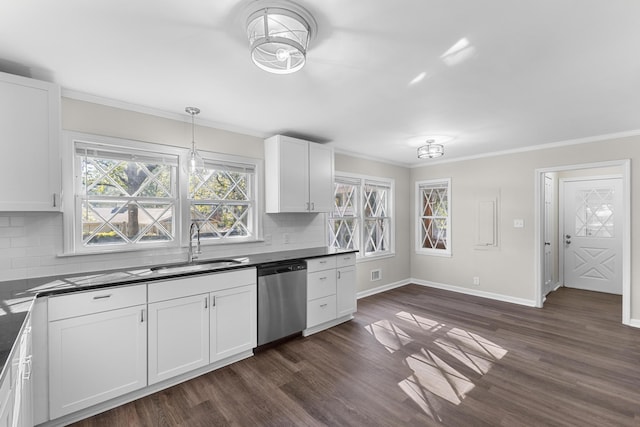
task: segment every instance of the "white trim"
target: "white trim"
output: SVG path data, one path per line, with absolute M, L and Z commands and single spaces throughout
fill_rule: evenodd
M 415 190 L 414 194 L 415 200 L 415 237 L 415 245 L 414 250 L 417 255 L 422 255 L 448 257 L 452 257 L 452 196 L 452 182 L 451 178 L 443 178 L 439 179 L 421 180 L 415 182 Z M 422 216 L 422 198 L 420 192 L 421 186 L 427 186 L 432 185 L 443 184 L 447 184 L 447 237 L 446 241 L 447 247 L 445 250 L 439 249 L 430 249 L 422 247 L 421 225 L 420 220 Z
M 631 311 L 631 204 L 631 159 L 618 160 L 572 165 L 568 165 L 535 169 L 534 176 L 534 284 L 536 299 L 536 307 L 543 307 L 543 297 L 542 293 L 544 276 L 543 253 L 543 243 L 544 239 L 542 224 L 544 204 L 542 188 L 543 184 L 544 174 L 550 172 L 559 172 L 573 170 L 616 166 L 622 167 L 623 197 L 623 209 L 624 215 L 622 237 L 622 324 L 630 325 L 631 319 L 630 315 Z
M 536 307 L 536 301 L 532 300 L 514 297 L 506 295 L 482 291 L 451 285 L 428 281 L 412 278 L 410 283 L 417 284 L 423 286 L 439 289 L 455 292 L 473 296 L 485 298 L 499 301 L 521 305 L 531 307 Z
M 362 159 L 372 161 L 378 162 L 387 165 L 391 165 L 405 168 L 412 167 L 410 163 L 400 162 L 374 156 L 359 153 L 343 149 L 337 147 L 333 147 L 334 153 Z
M 627 325 L 636 328 L 640 328 L 640 319 L 630 319 Z
M 380 293 L 381 293 L 410 284 L 412 283 L 411 279 L 406 279 L 399 281 L 395 282 L 358 292 L 357 295 L 357 299 L 365 298 L 366 297 Z
M 414 163 L 408 166 L 410 168 L 415 168 L 429 166 L 435 166 L 447 163 L 470 160 L 514 154 L 562 147 L 610 140 L 636 136 L 640 135 L 640 129 L 615 133 L 599 135 L 562 141 L 529 146 L 519 148 L 495 151 L 474 155 L 438 160 L 428 163 Z
M 123 101 L 63 88 L 61 93 L 62 97 L 120 109 L 149 115 L 178 121 L 191 123 L 191 117 L 182 112 L 180 113 L 169 112 L 156 108 L 130 103 Z M 202 126 L 256 137 L 262 139 L 267 138 L 270 134 L 237 126 L 199 118 L 198 121 L 198 126 Z

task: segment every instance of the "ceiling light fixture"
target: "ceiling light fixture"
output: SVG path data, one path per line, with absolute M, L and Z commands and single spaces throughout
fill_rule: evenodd
M 269 3 L 261 2 L 261 8 L 249 14 L 247 21 L 247 34 L 250 45 L 252 60 L 260 68 L 268 72 L 278 74 L 288 74 L 298 71 L 304 66 L 306 59 L 306 53 L 309 41 L 316 31 L 315 20 L 306 10 L 290 2 L 282 1 Z
M 426 158 L 435 158 L 440 157 L 444 155 L 444 145 L 435 143 L 435 140 L 430 139 L 426 141 L 426 145 L 421 146 L 417 150 L 417 157 L 421 159 Z
M 200 109 L 196 107 L 186 107 L 185 110 L 187 113 L 191 115 L 192 123 L 192 145 L 185 162 L 185 170 L 190 174 L 194 174 L 199 173 L 204 170 L 204 160 L 198 152 L 195 147 L 195 115 L 200 114 Z

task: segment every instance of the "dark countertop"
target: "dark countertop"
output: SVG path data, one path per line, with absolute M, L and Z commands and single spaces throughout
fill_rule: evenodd
M 108 287 L 169 279 L 202 274 L 208 274 L 248 267 L 254 267 L 280 261 L 308 259 L 331 255 L 358 252 L 354 250 L 337 250 L 325 247 L 273 252 L 234 257 L 232 259 L 242 259 L 242 263 L 209 270 L 205 269 L 189 272 L 162 272 L 153 270 L 154 266 L 150 266 L 138 268 L 116 269 L 69 275 L 37 278 L 4 282 L 0 282 L 0 288 L 3 292 L 0 296 L 0 364 L 3 368 L 0 376 L 0 380 L 5 376 L 7 368 L 6 363 L 11 350 L 19 334 L 34 298 L 52 296 L 67 293 L 97 289 Z M 210 259 L 204 258 L 196 261 L 202 263 Z

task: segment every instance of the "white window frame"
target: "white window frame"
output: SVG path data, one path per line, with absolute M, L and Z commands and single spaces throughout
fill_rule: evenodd
M 165 145 L 71 131 L 63 131 L 62 164 L 64 170 L 70 172 L 63 174 L 63 192 L 62 203 L 64 239 L 62 256 L 139 251 L 161 248 L 165 249 L 185 247 L 189 245 L 190 209 L 190 201 L 188 197 L 188 176 L 181 166 L 189 150 L 184 148 Z M 84 246 L 79 226 L 81 219 L 76 200 L 79 189 L 80 178 L 75 153 L 76 142 L 104 147 L 107 150 L 112 149 L 124 152 L 144 151 L 158 155 L 176 156 L 178 160 L 176 168 L 177 185 L 174 226 L 174 237 L 173 241 L 153 242 L 146 242 L 142 244 L 116 245 L 98 245 L 91 247 Z M 250 222 L 254 231 L 252 236 L 232 239 L 202 239 L 202 245 L 211 245 L 230 244 L 260 241 L 262 237 L 261 222 L 259 221 L 260 197 L 257 178 L 262 172 L 262 160 L 248 157 L 221 154 L 198 150 L 207 162 L 253 165 L 255 171 L 252 184 L 253 196 Z
M 241 237 L 205 238 L 201 238 L 201 245 L 220 245 L 238 243 L 255 242 L 262 238 L 259 219 L 258 206 L 259 208 L 259 192 L 258 177 L 261 176 L 262 168 L 262 161 L 256 159 L 210 152 L 199 150 L 205 163 L 205 167 L 217 165 L 226 165 L 230 168 L 239 168 L 252 169 L 250 187 L 250 191 L 253 197 L 249 202 L 250 210 L 248 214 L 248 226 L 252 235 Z M 184 232 L 182 235 L 182 242 L 183 246 L 188 246 L 189 242 L 189 230 L 191 223 L 191 211 L 192 199 L 189 198 L 188 179 L 185 173 L 185 179 L 182 180 L 181 190 L 184 195 L 182 207 L 184 219 L 182 225 Z
M 357 215 L 356 219 L 358 223 L 358 235 L 356 238 L 356 243 L 358 251 L 356 255 L 359 261 L 371 260 L 395 256 L 395 179 L 336 171 L 334 179 L 334 189 L 335 187 L 335 182 L 342 178 L 346 181 L 357 182 L 358 188 Z M 365 254 L 366 238 L 365 234 L 364 199 L 364 191 L 366 184 L 389 186 L 388 205 L 388 215 L 390 228 L 389 235 L 388 250 Z M 332 243 L 329 229 L 330 213 L 327 216 L 327 234 L 328 244 Z
M 417 254 L 448 257 L 452 257 L 452 199 L 451 178 L 438 179 L 417 181 L 415 185 L 415 213 L 416 217 L 415 224 L 415 250 Z M 437 187 L 441 188 L 445 186 L 447 189 L 447 210 L 446 245 L 446 249 L 428 248 L 422 248 L 422 214 L 423 210 L 422 201 L 422 188 Z

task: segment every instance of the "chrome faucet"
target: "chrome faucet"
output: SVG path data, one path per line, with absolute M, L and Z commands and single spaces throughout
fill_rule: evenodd
M 194 262 L 193 261 L 198 258 L 197 254 L 201 254 L 200 235 L 200 227 L 195 220 L 190 224 L 189 236 L 188 263 Z M 197 246 L 195 252 L 193 249 L 193 244 L 194 234 L 197 239 Z

